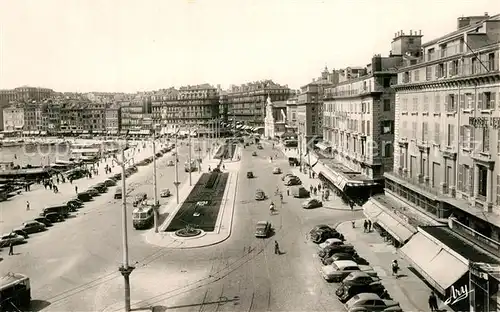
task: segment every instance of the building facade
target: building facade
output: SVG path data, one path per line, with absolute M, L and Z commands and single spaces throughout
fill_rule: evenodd
M 12 105 L 3 109 L 3 125 L 4 131 L 10 131 L 8 132 L 17 131 L 21 131 L 24 127 L 24 120 L 25 122 L 24 113 L 24 108 L 19 105 Z
M 322 119 L 322 109 L 324 85 L 314 82 L 302 87 L 301 92 L 298 96 L 297 107 L 297 123 L 298 129 L 299 149 L 301 150 L 301 154 L 306 154 L 317 143 L 322 140 L 322 130 L 323 126 Z
M 110 104 L 106 106 L 105 113 L 105 125 L 107 133 L 113 135 L 118 134 L 120 130 L 121 126 L 121 108 L 119 104 L 115 103 L 116 104 Z
M 297 107 L 298 101 L 298 96 L 293 96 L 295 97 L 289 98 L 286 102 L 286 113 L 287 117 L 286 119 L 287 121 L 286 126 L 288 131 L 297 133 L 298 131 Z
M 500 243 L 500 170 L 496 164 L 500 150 L 500 84 L 499 57 L 500 21 L 498 16 L 488 18 L 482 16 L 479 23 L 463 26 L 467 18 L 458 19 L 460 28 L 456 31 L 422 45 L 424 56 L 416 61 L 409 60 L 404 68 L 399 71 L 396 100 L 396 122 L 394 171 L 386 174 L 386 184 L 389 191 L 400 197 L 408 198 L 411 203 L 440 218 L 447 218 L 452 214 L 462 223 Z
M 52 97 L 54 93 L 53 89 L 34 87 L 27 86 L 24 86 L 16 88 L 15 87 L 14 91 L 16 95 L 16 100 L 19 101 L 33 101 L 40 102 L 48 99 Z
M 266 115 L 264 121 L 265 122 L 264 129 L 264 136 L 273 139 L 277 138 L 279 139 L 283 136 L 286 131 L 286 101 L 282 101 L 273 103 L 269 96 L 266 101 Z
M 265 104 L 268 96 L 272 102 L 281 101 L 286 101 L 292 94 L 292 92 L 287 85 L 280 85 L 270 80 L 265 80 L 263 81 L 253 82 L 237 86 L 232 86 L 228 91 L 227 97 L 228 109 L 228 118 L 231 120 L 235 120 L 247 125 L 254 127 L 264 127 L 265 109 Z

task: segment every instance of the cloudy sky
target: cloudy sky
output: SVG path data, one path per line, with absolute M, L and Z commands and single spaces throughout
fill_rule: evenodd
M 421 0 L 417 1 L 397 0 L 201 0 L 185 1 L 169 0 L 0 0 L 0 88 L 11 88 L 23 85 L 50 87 L 58 91 L 115 91 L 132 92 L 207 82 L 216 85 L 228 86 L 268 78 L 296 89 L 318 75 L 325 65 L 331 68 L 366 65 L 374 53 L 388 55 L 390 43 L 396 31 L 422 30 L 424 42 L 454 30 L 457 16 L 498 14 L 498 0 Z

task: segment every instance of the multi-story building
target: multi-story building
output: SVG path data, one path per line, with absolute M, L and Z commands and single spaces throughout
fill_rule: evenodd
M 423 44 L 419 40 L 420 34 L 398 32 L 393 42 L 393 54 L 402 54 L 404 62 L 397 71 L 397 84 L 392 87 L 395 91 L 395 114 L 393 171 L 385 173 L 385 192 L 372 198 L 364 206 L 365 215 L 380 225 L 393 240 L 403 245 L 400 251 L 442 298 L 447 298 L 458 288 L 468 286 L 469 300 L 450 304 L 454 310 L 497 311 L 500 301 L 499 284 L 500 280 L 500 170 L 497 163 L 500 150 L 500 72 L 499 68 L 500 34 L 500 15 L 490 16 L 459 17 L 457 30 Z M 421 54 L 406 54 L 400 49 L 412 45 L 421 50 Z M 441 273 L 445 268 L 450 273 L 444 282 Z
M 164 113 L 167 129 L 178 126 L 186 128 L 190 128 L 203 136 L 213 132 L 218 119 L 221 118 L 219 108 L 219 103 L 220 97 L 218 89 L 208 84 L 181 87 L 178 91 L 177 101 L 171 103 L 165 107 Z
M 293 96 L 286 101 L 286 127 L 289 132 L 292 132 L 297 133 L 298 131 L 297 107 L 298 101 L 298 96 Z
M 274 83 L 272 79 L 244 84 L 239 86 L 231 86 L 230 90 L 228 90 L 228 118 L 233 119 L 254 127 L 264 127 L 265 109 L 265 105 L 267 97 L 270 97 L 272 102 L 285 101 L 291 96 L 291 91 L 287 85 L 281 85 Z
M 36 131 L 38 130 L 37 115 L 37 108 L 38 104 L 36 103 L 26 103 L 22 104 L 19 104 L 23 106 L 24 110 L 24 126 L 23 131 L 31 132 Z
M 3 109 L 3 123 L 4 131 L 8 131 L 10 132 L 23 130 L 24 126 L 24 108 L 20 105 L 12 105 Z
M 266 101 L 266 115 L 264 121 L 265 122 L 264 129 L 264 136 L 268 138 L 275 139 L 281 139 L 286 131 L 286 101 L 279 101 L 273 103 L 269 96 Z
M 175 125 L 175 117 L 174 110 L 171 110 L 171 108 L 178 108 L 177 103 L 178 94 L 178 90 L 172 87 L 172 88 L 161 90 L 153 94 L 151 99 L 152 101 L 152 116 L 154 125 L 156 129 L 161 129 L 162 132 L 172 132 Z
M 35 87 L 26 86 L 22 86 L 22 87 L 15 88 L 14 90 L 16 94 L 16 100 L 21 101 L 33 101 L 40 102 L 47 99 L 51 98 L 53 96 L 54 92 L 52 89 Z
M 128 131 L 130 135 L 131 134 L 144 134 L 149 133 L 152 129 L 152 111 L 151 98 L 149 95 L 139 94 L 127 105 L 122 105 L 121 112 L 121 132 L 124 133 Z
M 92 133 L 96 134 L 107 133 L 106 128 L 106 105 L 99 103 L 86 103 L 83 108 L 83 127 L 84 133 Z
M 105 125 L 107 133 L 108 134 L 115 135 L 119 133 L 121 125 L 121 108 L 119 104 L 115 103 L 116 104 L 110 104 L 106 106 L 105 113 Z
M 85 121 L 84 120 L 85 116 L 84 111 L 86 107 L 86 103 L 81 102 L 77 100 L 72 100 L 62 104 L 60 112 L 61 123 L 60 124 L 60 129 L 62 133 L 83 133 Z

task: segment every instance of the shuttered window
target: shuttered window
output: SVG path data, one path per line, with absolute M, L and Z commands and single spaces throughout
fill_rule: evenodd
M 464 175 L 464 165 L 459 165 L 458 176 L 458 183 L 457 187 L 459 191 L 464 191 L 463 187 L 464 185 L 463 181 Z

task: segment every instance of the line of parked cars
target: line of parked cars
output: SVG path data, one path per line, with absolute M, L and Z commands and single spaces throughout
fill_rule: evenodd
M 309 233 L 309 239 L 316 244 L 318 249 L 317 253 L 322 265 L 320 270 L 323 278 L 328 282 L 333 282 L 338 283 L 335 293 L 340 302 L 342 302 L 348 312 L 403 312 L 398 302 L 392 300 L 381 282 L 376 271 L 371 267 L 367 261 L 358 255 L 353 245 L 346 242 L 344 236 L 334 229 L 327 225 L 322 224 L 314 227 Z
M 116 185 L 122 178 L 121 173 L 117 173 L 112 176 L 103 182 L 98 183 L 85 191 L 79 192 L 76 196 L 65 202 L 57 205 L 46 207 L 40 212 L 39 216 L 31 220 L 24 222 L 18 227 L 7 233 L 1 235 L 0 240 L 0 248 L 8 246 L 11 244 L 15 245 L 25 243 L 29 235 L 45 231 L 49 227 L 53 226 L 54 223 L 63 221 L 70 217 L 70 212 L 75 212 L 84 206 L 84 203 L 92 200 L 92 198 L 104 193 L 111 187 Z M 125 179 L 138 171 L 138 167 L 134 165 L 125 170 Z M 173 149 L 173 144 L 168 147 L 164 148 L 156 154 L 158 158 Z M 122 189 L 119 187 L 115 189 L 114 199 L 122 198 Z M 147 165 L 152 161 L 152 157 L 150 157 L 136 164 L 140 166 Z M 144 195 L 141 201 L 146 199 Z M 161 191 L 165 194 L 168 192 Z

